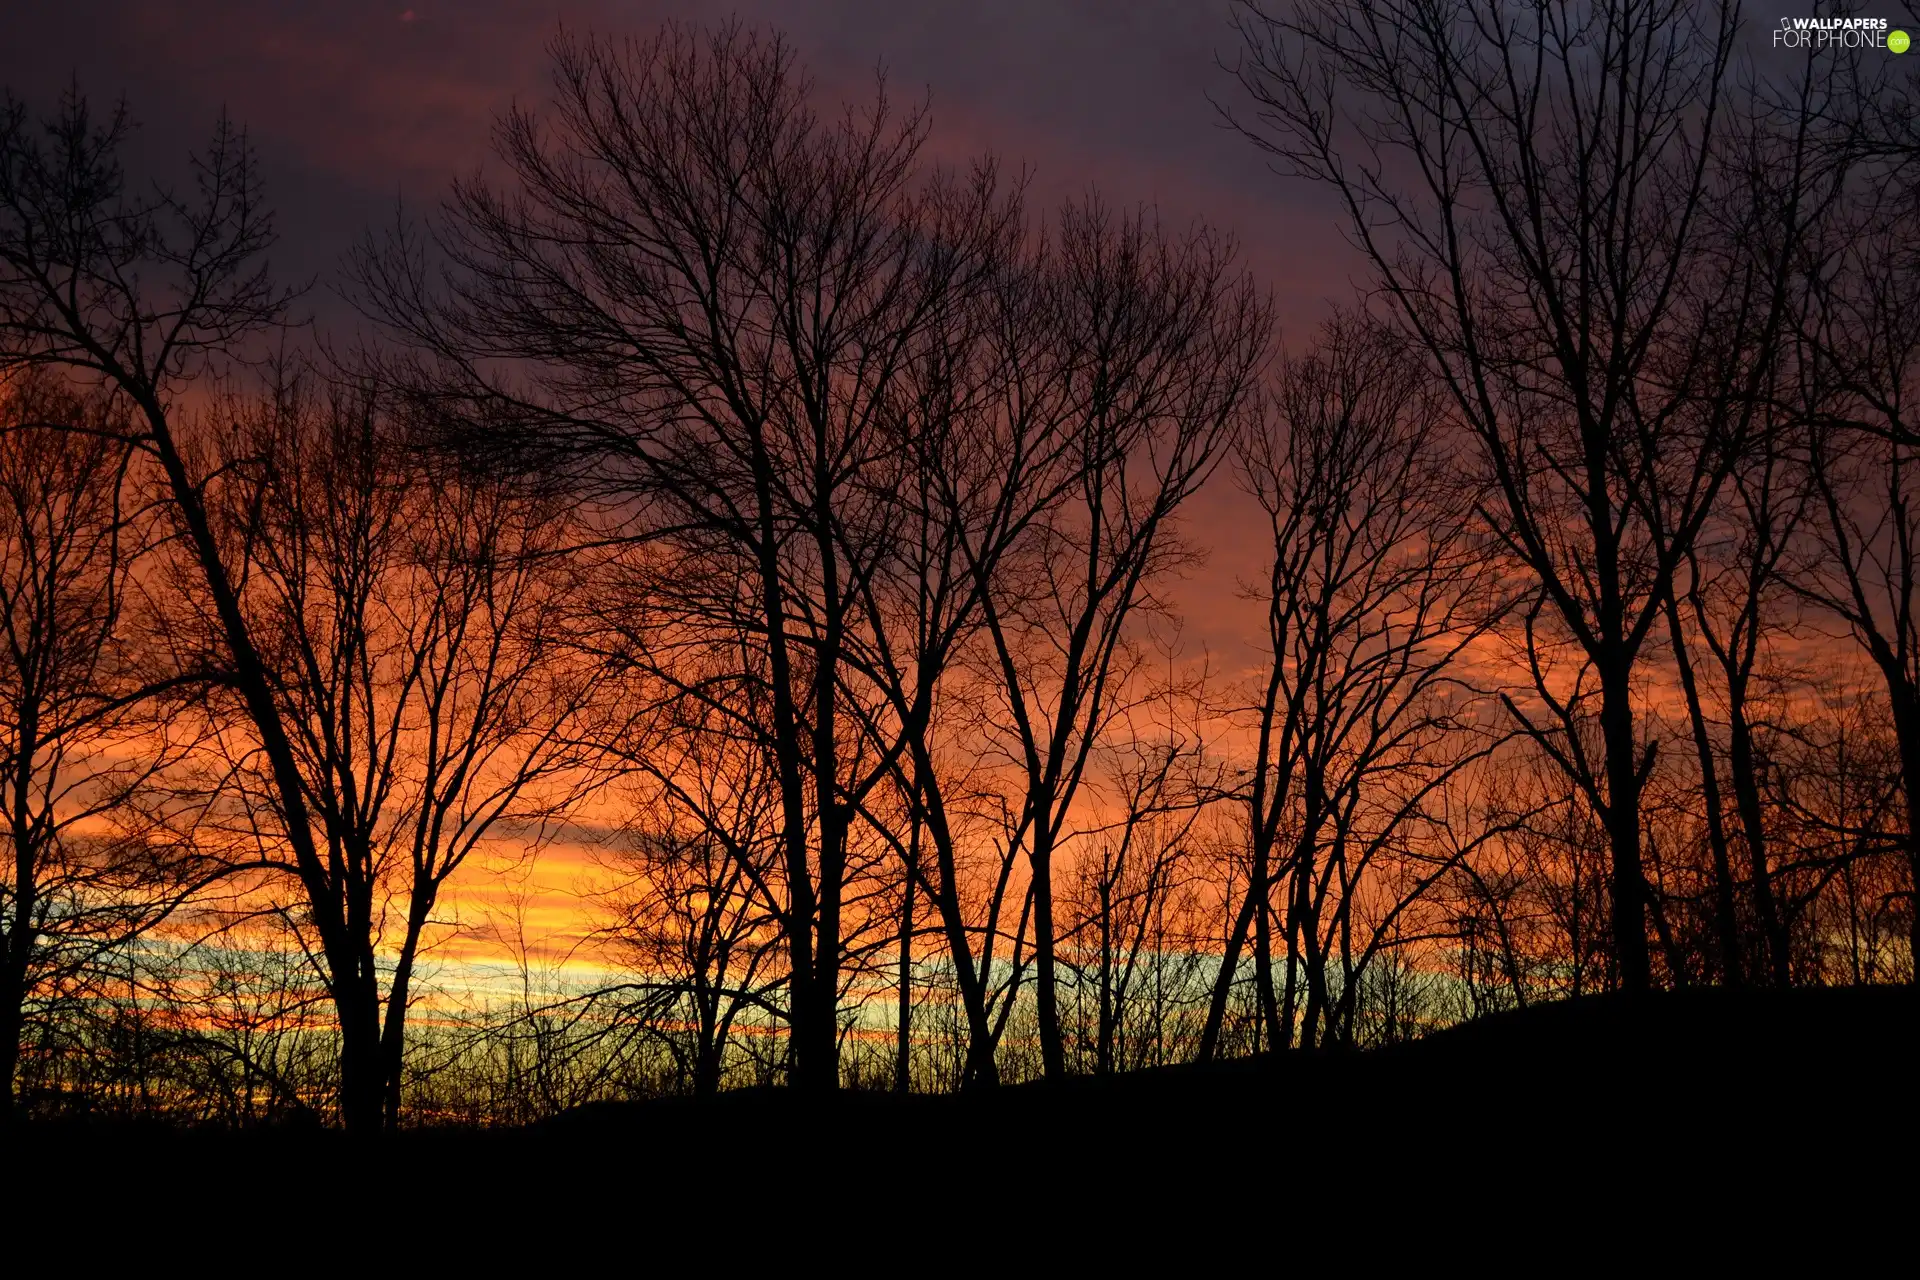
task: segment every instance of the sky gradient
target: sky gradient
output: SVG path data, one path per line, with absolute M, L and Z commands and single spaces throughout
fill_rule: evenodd
M 1223 125 L 1216 103 L 1237 104 L 1237 86 L 1220 64 L 1236 52 L 1228 0 L 746 0 L 736 5 L 675 0 L 551 4 L 496 0 L 371 4 L 356 0 L 152 0 L 146 3 L 81 2 L 25 6 L 0 43 L 0 83 L 34 106 L 47 106 L 71 82 L 99 101 L 124 93 L 141 127 L 133 160 L 171 172 L 223 109 L 247 127 L 261 157 L 283 236 L 275 264 L 286 278 L 316 282 L 308 302 L 323 326 L 347 319 L 328 287 L 344 253 L 369 226 L 390 222 L 397 206 L 428 213 L 452 177 L 486 163 L 491 119 L 514 100 L 537 103 L 546 95 L 547 43 L 561 28 L 646 36 L 665 20 L 716 22 L 729 15 L 788 32 L 813 76 L 823 108 L 869 97 L 876 68 L 884 65 L 892 93 L 931 99 L 933 156 L 960 161 L 987 152 L 1031 170 L 1033 202 L 1043 208 L 1096 189 L 1118 205 L 1151 204 L 1176 228 L 1201 219 L 1236 233 L 1246 265 L 1275 298 L 1283 342 L 1299 344 L 1333 301 L 1350 297 L 1360 270 L 1327 196 L 1272 174 L 1254 148 Z M 1235 582 L 1258 570 L 1258 539 L 1244 536 L 1255 510 L 1222 475 L 1188 512 L 1189 533 L 1216 553 L 1178 592 L 1190 642 L 1207 646 L 1221 665 L 1236 669 L 1252 656 L 1241 639 L 1258 619 L 1236 599 Z
M 1333 301 L 1350 298 L 1360 265 L 1341 237 L 1336 211 L 1324 194 L 1272 175 L 1254 147 L 1225 127 L 1214 101 L 1237 102 L 1235 81 L 1219 64 L 1235 52 L 1228 0 L 746 0 L 736 6 L 675 0 L 550 4 L 497 0 L 370 4 L 354 0 L 136 2 L 20 5 L 0 43 L 0 83 L 35 109 L 49 109 L 70 82 L 102 104 L 123 94 L 141 128 L 128 152 L 134 171 L 174 175 L 223 109 L 250 131 L 282 232 L 274 263 L 284 279 L 314 282 L 305 303 L 323 330 L 353 320 L 330 288 L 345 251 L 372 226 L 389 223 L 399 203 L 411 214 L 429 214 L 452 177 L 486 164 L 491 120 L 513 101 L 541 103 L 547 90 L 547 44 L 561 29 L 646 37 L 667 19 L 714 22 L 729 15 L 786 31 L 813 76 L 821 108 L 869 99 L 882 64 L 894 95 L 931 100 L 931 157 L 959 163 L 991 151 L 1010 169 L 1029 168 L 1036 210 L 1097 190 L 1115 205 L 1151 204 L 1176 229 L 1203 219 L 1238 236 L 1246 266 L 1274 296 L 1283 342 L 1300 344 Z M 1260 514 L 1223 470 L 1186 512 L 1186 532 L 1212 555 L 1169 593 L 1184 619 L 1182 646 L 1230 679 L 1253 663 L 1262 616 L 1237 587 L 1262 572 Z M 471 929 L 484 915 L 522 913 L 529 934 L 553 940 L 585 927 L 576 891 L 595 876 L 586 849 L 554 848 L 523 883 L 473 870 L 450 886 L 471 931 L 446 939 L 442 959 L 475 961 L 500 954 L 499 940 Z

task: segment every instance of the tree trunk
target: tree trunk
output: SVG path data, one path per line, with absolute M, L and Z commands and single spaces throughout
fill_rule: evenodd
M 0 1055 L 0 1085 L 5 1091 L 0 1097 L 0 1124 L 12 1117 L 21 1040 L 24 1033 L 24 1007 L 27 995 L 27 974 L 37 936 L 34 921 L 38 895 L 33 853 L 21 834 L 25 827 L 17 813 L 13 838 L 15 853 L 14 900 L 6 934 L 0 938 L 0 962 L 4 962 L 4 974 L 0 974 Z
M 1293 903 L 1291 912 L 1298 924 L 1293 936 L 1304 947 L 1307 1003 L 1297 1034 L 1299 1045 L 1310 1050 L 1320 1042 L 1319 1022 L 1327 1007 L 1327 990 L 1319 918 L 1320 895 L 1316 891 L 1315 878 L 1319 873 L 1316 848 L 1327 807 L 1324 778 L 1324 761 L 1310 756 L 1306 768 L 1301 834 L 1293 856 Z
M 1299 992 L 1299 943 L 1301 924 L 1301 913 L 1298 908 L 1300 865 L 1296 857 L 1288 883 L 1288 902 L 1285 957 L 1286 963 L 1283 1003 L 1279 1033 L 1269 1047 L 1275 1051 L 1289 1049 L 1293 1043 L 1295 1029 L 1298 1024 Z
M 424 890 L 416 888 L 412 896 L 406 933 L 397 958 L 386 1006 L 381 1042 L 385 1127 L 391 1131 L 399 1127 L 405 1054 L 406 1023 L 409 1009 L 411 976 L 421 936 L 437 895 L 430 886 Z
M 1297 1038 L 1301 1048 L 1312 1049 L 1323 1044 L 1320 1024 L 1328 1005 L 1328 991 L 1325 974 L 1325 956 L 1320 937 L 1317 896 L 1314 892 L 1314 861 L 1303 847 L 1300 857 L 1297 881 L 1297 908 L 1300 919 L 1298 936 L 1305 951 L 1305 980 L 1307 1001 Z
M 357 1136 L 374 1136 L 381 1131 L 386 1100 L 386 1073 L 381 1041 L 378 995 L 371 971 L 357 966 L 346 974 L 335 973 L 335 1005 L 341 1033 L 341 1084 L 340 1109 L 342 1121 L 348 1133 Z
M 903 908 L 901 918 L 898 953 L 898 991 L 894 1091 L 901 1093 L 910 1092 L 911 1048 L 912 949 L 915 879 L 911 871 L 905 878 Z M 917 859 L 920 827 L 916 820 L 911 837 L 911 857 Z
M 16 1078 L 22 1038 L 24 1033 L 23 1004 L 24 972 L 10 954 L 7 958 L 6 991 L 0 998 L 0 1126 L 13 1119 L 16 1094 Z
M 1272 848 L 1279 815 L 1269 811 L 1284 801 L 1286 773 L 1273 778 L 1267 762 L 1273 735 L 1272 724 L 1280 686 L 1277 659 L 1269 676 L 1257 751 L 1256 772 L 1249 804 L 1250 861 L 1248 891 L 1226 939 L 1220 968 L 1215 980 L 1198 1054 L 1200 1062 L 1210 1061 L 1215 1056 L 1242 949 L 1253 931 L 1256 997 L 1271 1049 L 1279 1045 L 1279 1015 L 1272 973 L 1272 945 L 1271 895 L 1273 886 Z M 1279 795 L 1269 800 L 1269 783 Z
M 1254 901 L 1254 974 L 1256 999 L 1267 1046 L 1271 1050 L 1285 1047 L 1287 1036 L 1282 1024 L 1273 976 L 1271 887 L 1272 883 L 1271 854 L 1270 849 L 1261 860 L 1261 891 Z
M 1605 816 L 1612 872 L 1610 884 L 1613 936 L 1622 985 L 1629 994 L 1645 994 L 1652 986 L 1649 942 L 1645 925 L 1647 892 L 1642 864 L 1640 834 L 1640 796 L 1641 790 L 1629 689 L 1630 664 L 1617 657 L 1599 663 L 1602 686 L 1602 727 L 1605 744 L 1608 797 Z
M 696 1098 L 713 1097 L 719 1091 L 722 1041 L 720 1032 L 719 1005 L 720 996 L 701 983 L 696 988 L 698 1026 L 696 1036 L 693 1088 Z M 720 980 L 724 983 L 724 969 Z
M 378 1131 L 382 1101 L 377 988 L 361 991 L 355 976 L 359 963 L 350 939 L 367 936 L 353 931 L 314 841 L 303 780 L 264 662 L 254 642 L 200 496 L 175 445 L 163 405 L 149 393 L 139 398 L 152 433 L 155 451 L 211 597 L 232 664 L 231 677 L 244 702 L 270 767 L 284 828 L 331 975 L 342 1032 L 342 1116 L 355 1132 Z M 373 982 L 369 956 L 366 982 Z
M 1905 792 L 1908 826 L 1905 843 L 1910 875 L 1909 919 L 1910 981 L 1920 987 L 1920 691 L 1902 673 L 1897 677 L 1889 671 L 1888 680 L 1892 697 L 1897 740 L 1901 754 L 1903 788 Z
M 1099 1000 L 1096 1057 L 1096 1073 L 1103 1075 L 1111 1074 L 1115 1069 L 1114 1050 L 1116 1012 L 1114 1005 L 1114 969 L 1111 885 L 1103 881 L 1100 892 Z
M 1051 863 L 1053 839 L 1050 824 L 1044 819 L 1035 823 L 1030 858 L 1033 892 L 1032 926 L 1033 930 L 1037 1010 L 1044 1076 L 1048 1081 L 1060 1081 L 1066 1074 L 1064 1047 L 1059 1021 L 1055 966 L 1055 949 Z
M 1791 984 L 1790 939 L 1772 885 L 1751 726 L 1746 716 L 1744 688 L 1730 687 L 1730 719 L 1729 768 L 1748 856 L 1751 890 L 1757 915 L 1767 941 L 1772 982 L 1783 989 Z
M 1679 612 L 1671 591 L 1665 605 L 1671 641 L 1687 707 L 1701 775 L 1702 795 L 1714 872 L 1715 924 L 1721 956 L 1723 982 L 1730 986 L 1744 985 L 1745 975 L 1735 904 L 1735 893 L 1716 763 Z
M 789 956 L 788 1003 L 789 1082 L 798 1089 L 815 1088 L 822 1073 L 817 1042 L 816 983 L 813 942 L 816 905 L 807 841 L 806 790 L 798 706 L 794 694 L 795 675 L 787 640 L 784 601 L 773 496 L 774 474 L 761 423 L 750 426 L 756 503 L 756 544 L 762 616 L 766 629 L 773 721 L 770 739 L 776 761 L 781 799 L 782 845 L 788 900 L 781 922 Z M 820 807 L 824 822 L 830 792 Z
M 911 742 L 916 777 L 927 780 L 919 787 L 924 816 L 913 828 L 916 835 L 923 829 L 933 844 L 937 878 L 928 888 L 938 912 L 968 1028 L 967 1057 L 962 1076 L 962 1088 L 990 1087 L 998 1083 L 995 1059 L 996 1037 L 986 1004 L 986 977 L 976 966 L 959 893 L 955 843 L 931 754 L 923 735 L 915 734 Z
M 829 1093 L 839 1089 L 837 1007 L 841 953 L 839 924 L 846 841 L 846 808 L 835 800 L 821 804 L 822 841 L 818 925 L 814 948 L 813 993 L 806 1024 L 795 1028 L 803 1066 L 795 1083 L 808 1092 Z
M 1226 1009 L 1237 972 L 1240 956 L 1261 896 L 1267 892 L 1264 870 L 1256 865 L 1240 907 L 1227 933 L 1197 1053 L 1197 1060 L 1204 1063 L 1216 1057 Z

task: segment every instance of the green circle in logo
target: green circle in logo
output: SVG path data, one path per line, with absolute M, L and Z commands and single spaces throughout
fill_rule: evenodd
M 1890 31 L 1887 37 L 1887 48 L 1892 52 L 1898 54 L 1906 52 L 1910 45 L 1910 38 L 1906 32 L 1899 30 Z

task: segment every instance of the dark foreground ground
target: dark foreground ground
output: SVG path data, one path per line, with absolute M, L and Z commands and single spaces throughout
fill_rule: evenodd
M 597 1242 L 752 1254 L 776 1269 L 794 1253 L 854 1260 L 883 1233 L 906 1232 L 929 1270 L 976 1250 L 983 1239 L 1008 1257 L 1093 1240 L 1109 1259 L 1189 1240 L 1269 1259 L 1336 1256 L 1354 1264 L 1413 1256 L 1494 1262 L 1486 1241 L 1549 1241 L 1540 1270 L 1579 1272 L 1613 1250 L 1658 1268 L 1720 1274 L 1735 1260 L 1782 1262 L 1786 1249 L 1853 1270 L 1914 1275 L 1920 1206 L 1920 992 L 1878 988 L 1777 993 L 1710 991 L 1581 1000 L 1496 1017 L 1392 1050 L 1179 1068 L 956 1098 L 845 1094 L 822 1105 L 772 1091 L 581 1109 L 525 1131 L 417 1131 L 368 1145 L 331 1133 L 198 1134 L 57 1124 L 14 1129 L 12 1167 L 33 1169 L 38 1191 L 64 1201 L 102 1177 L 125 1187 L 147 1217 L 192 1221 L 209 1213 L 307 1222 L 323 1248 L 343 1229 L 375 1235 L 411 1222 L 472 1244 L 574 1222 Z

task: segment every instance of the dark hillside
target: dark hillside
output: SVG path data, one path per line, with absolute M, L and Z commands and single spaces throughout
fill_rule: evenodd
M 1813 1205 L 1837 1206 L 1867 1223 L 1911 1198 L 1920 995 L 1903 988 L 1674 992 L 1641 999 L 1591 998 L 1499 1015 L 1394 1049 L 1356 1055 L 1316 1054 L 1011 1087 L 971 1097 L 846 1093 L 819 1104 L 776 1090 L 584 1107 L 527 1130 L 411 1130 L 381 1143 L 420 1172 L 419 1195 L 452 1203 L 505 1201 L 543 1215 L 610 1203 L 640 1219 L 720 1212 L 756 1187 L 795 1184 L 851 1219 L 890 1203 L 991 1205 L 1008 1180 L 1031 1182 L 1061 1214 L 1139 1215 L 1133 1229 L 1157 1239 L 1212 1200 L 1264 1215 L 1319 1196 L 1317 1213 L 1352 1223 L 1379 1211 L 1384 1230 L 1404 1227 L 1408 1214 L 1525 1214 L 1533 1226 L 1595 1195 L 1610 1197 L 1623 1166 L 1647 1198 L 1631 1230 L 1667 1230 L 1698 1209 L 1780 1219 L 1768 1228 L 1789 1235 L 1810 1225 Z M 14 1130 L 69 1190 L 104 1153 L 132 1148 L 161 1199 L 199 1185 L 212 1169 L 253 1170 L 244 1194 L 282 1212 L 357 1143 L 335 1132 L 210 1133 L 47 1125 Z

